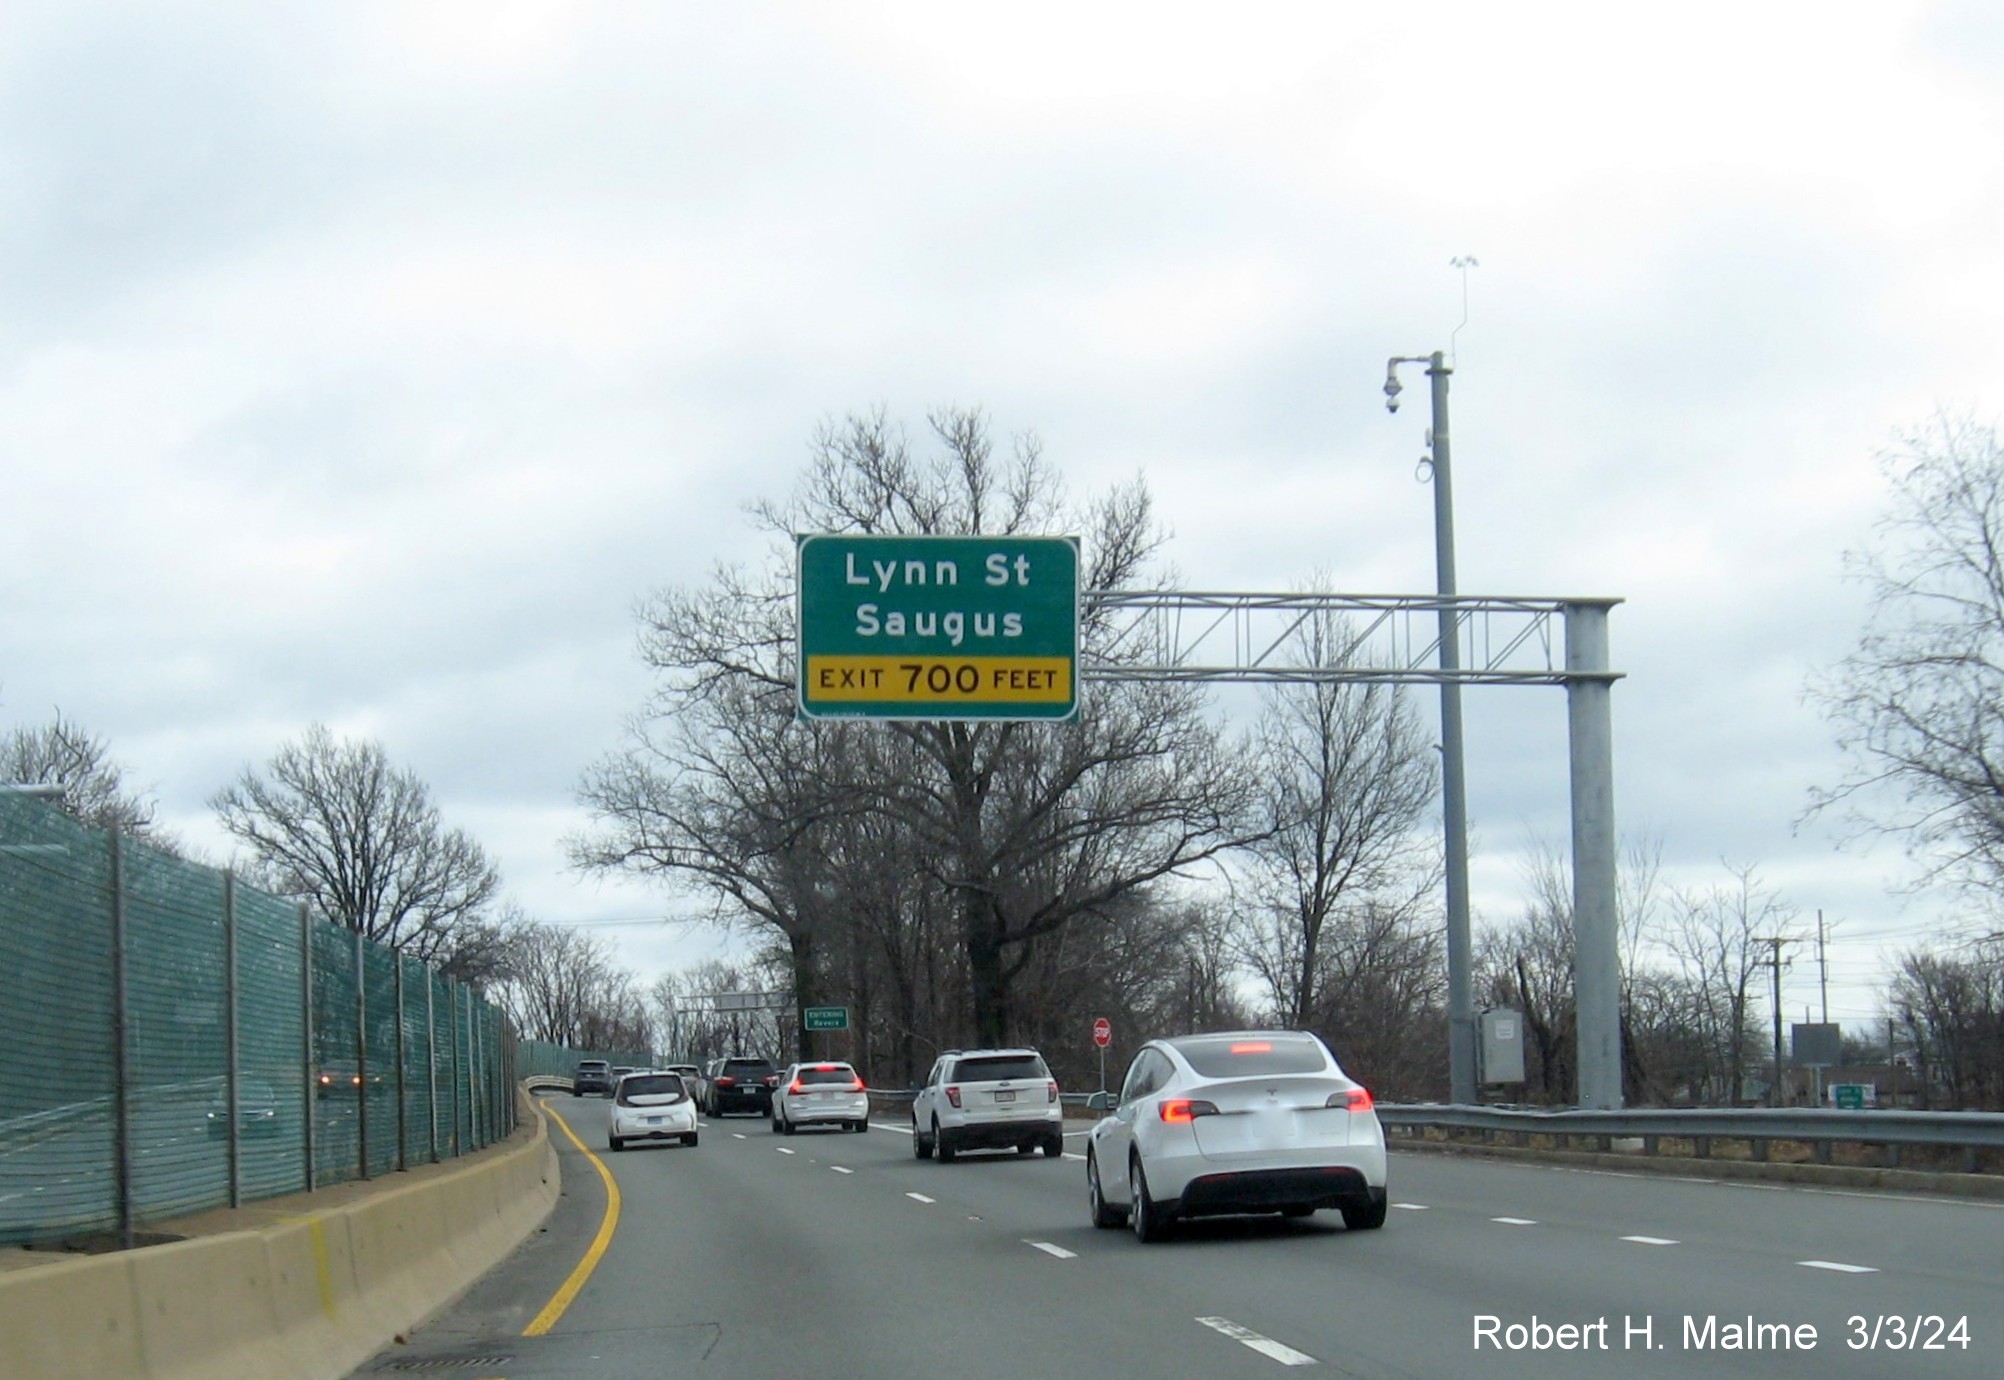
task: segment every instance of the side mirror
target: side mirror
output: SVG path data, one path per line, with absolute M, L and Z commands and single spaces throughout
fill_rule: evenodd
M 1117 1094 L 1107 1091 L 1097 1091 L 1087 1097 L 1085 1106 L 1088 1111 L 1101 1112 L 1109 1112 L 1118 1107 L 1119 1101 Z

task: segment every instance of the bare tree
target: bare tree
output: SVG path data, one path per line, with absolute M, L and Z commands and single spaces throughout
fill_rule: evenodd
M 1433 848 L 1418 836 L 1436 791 L 1437 771 L 1431 742 L 1402 687 L 1373 682 L 1288 684 L 1267 688 L 1248 754 L 1256 802 L 1256 836 L 1243 846 L 1249 899 L 1239 931 L 1245 960 L 1267 988 L 1282 1022 L 1308 1029 L 1320 1013 L 1318 982 L 1323 978 L 1325 930 L 1333 924 L 1351 930 L 1341 938 L 1352 959 L 1392 957 L 1381 922 L 1387 914 L 1403 914 L 1417 882 L 1433 873 Z M 1295 639 L 1305 665 L 1345 668 L 1358 639 L 1350 619 L 1322 613 L 1307 620 Z M 1344 978 L 1353 991 L 1369 979 L 1353 965 Z
M 1898 960 L 1887 997 L 1890 1011 L 1905 1030 L 1914 1053 L 1923 1104 L 1955 1110 L 1995 1110 L 2004 1106 L 2004 976 L 1999 975 L 2004 946 L 1994 937 L 1959 954 L 1926 947 L 1905 952 Z
M 512 910 L 500 928 L 499 967 L 504 975 L 493 992 L 523 1036 L 582 1050 L 617 1051 L 637 1054 L 651 1049 L 655 1028 L 654 1014 L 634 975 L 616 965 L 612 950 L 602 939 L 566 926 L 532 920 Z
M 427 786 L 411 772 L 393 767 L 380 743 L 339 740 L 317 723 L 296 742 L 281 746 L 262 772 L 251 768 L 209 800 L 223 827 L 250 850 L 252 869 L 261 884 L 280 894 L 307 900 L 339 924 L 430 963 L 449 961 L 467 926 L 497 896 L 500 875 L 479 845 L 463 832 L 444 828 Z
M 1816 793 L 1812 812 L 1840 805 L 1859 828 L 1901 834 L 1926 868 L 1926 878 L 1955 882 L 1994 899 L 2004 893 L 2004 450 L 1994 429 L 1943 416 L 1881 460 L 1892 491 L 1890 507 L 1877 524 L 1875 545 L 1847 560 L 1871 591 L 1872 609 L 1854 650 L 1809 689 L 1834 726 L 1853 767 L 1836 787 Z
M 82 823 L 99 829 L 115 829 L 169 852 L 180 852 L 174 840 L 157 826 L 155 802 L 126 788 L 123 771 L 102 739 L 57 714 L 48 725 L 15 728 L 0 738 L 0 783 L 55 786 L 61 790 L 54 807 Z
M 1729 880 L 1708 890 L 1680 892 L 1674 898 L 1675 915 L 1666 935 L 1666 945 L 1679 966 L 1691 1005 L 1688 1016 L 1706 1058 L 1708 1097 L 1737 1105 L 1750 1052 L 1765 1051 L 1770 1042 L 1761 1036 L 1760 971 L 1773 957 L 1775 946 L 1768 940 L 1796 938 L 1797 911 L 1761 881 L 1755 866 L 1727 864 Z
M 763 574 L 724 568 L 707 590 L 663 592 L 646 607 L 643 647 L 662 679 L 626 750 L 587 776 L 582 794 L 599 819 L 596 833 L 573 844 L 581 864 L 683 876 L 787 939 L 802 993 L 832 968 L 823 946 L 856 921 L 842 870 L 844 859 L 867 857 L 833 826 L 856 811 L 885 818 L 908 837 L 907 854 L 954 911 L 971 1030 L 927 1033 L 999 1043 L 1011 1037 L 1015 985 L 1039 940 L 1229 845 L 1239 779 L 1200 716 L 1198 696 L 1186 686 L 1101 686 L 1073 724 L 904 723 L 874 727 L 793 724 L 792 533 L 813 531 L 1004 535 L 1076 530 L 1083 536 L 1087 588 L 1118 588 L 1141 573 L 1161 540 L 1138 482 L 1079 513 L 1069 512 L 1033 438 L 1020 439 L 1011 458 L 996 457 L 979 412 L 944 410 L 929 419 L 941 452 L 921 461 L 880 412 L 822 429 L 807 477 L 789 505 L 759 505 L 754 514 L 779 540 Z M 1080 634 L 1089 645 L 1109 646 L 1116 631 L 1089 613 Z

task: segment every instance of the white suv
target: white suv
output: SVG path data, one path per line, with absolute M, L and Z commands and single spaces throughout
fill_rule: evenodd
M 1041 1055 L 1031 1048 L 948 1051 L 937 1060 L 913 1104 L 912 1139 L 916 1156 L 951 1162 L 961 1150 L 1011 1148 L 1026 1156 L 1041 1147 L 1048 1158 L 1057 1158 L 1063 1154 L 1062 1110 L 1058 1086 Z

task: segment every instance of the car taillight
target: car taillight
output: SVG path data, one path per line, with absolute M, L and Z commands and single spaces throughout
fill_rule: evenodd
M 1048 1101 L 1055 1104 L 1059 1099 L 1059 1091 L 1057 1083 L 1053 1080 L 1047 1081 Z
M 1341 1108 L 1351 1112 L 1368 1112 L 1374 1109 L 1374 1100 L 1368 1090 L 1360 1087 L 1333 1094 L 1328 1099 L 1325 1105 L 1331 1108 Z
M 949 1086 L 945 1088 L 945 1093 L 951 1106 L 957 1110 L 961 1107 L 960 1089 L 956 1086 Z
M 862 1093 L 866 1091 L 866 1086 L 859 1076 L 852 1084 L 848 1090 L 854 1093 Z
M 1159 1114 L 1162 1121 L 1170 1123 L 1188 1123 L 1201 1116 L 1219 1115 L 1219 1109 L 1208 1101 L 1192 1099 L 1168 1099 L 1159 1104 Z
M 719 1088 L 726 1088 L 735 1086 L 736 1079 L 730 1077 L 720 1076 L 715 1081 L 715 1086 Z
M 796 1077 L 786 1090 L 789 1095 L 798 1095 L 804 1093 L 804 1087 L 802 1081 Z

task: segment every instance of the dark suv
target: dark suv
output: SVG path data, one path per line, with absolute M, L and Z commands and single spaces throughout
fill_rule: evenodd
M 719 1116 L 731 1111 L 750 1110 L 769 1116 L 778 1071 L 770 1061 L 760 1058 L 728 1057 L 711 1062 L 705 1085 L 705 1109 L 709 1115 Z
M 573 1078 L 573 1091 L 576 1096 L 599 1095 L 610 1095 L 613 1084 L 609 1062 L 604 1060 L 582 1060 L 575 1066 Z

